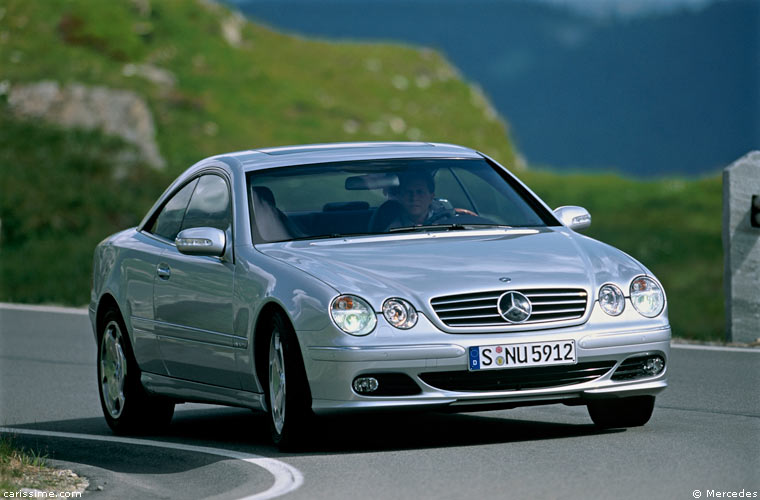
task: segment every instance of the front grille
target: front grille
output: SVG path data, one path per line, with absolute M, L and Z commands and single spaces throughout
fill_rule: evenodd
M 497 305 L 499 298 L 506 290 L 499 291 L 472 293 L 438 297 L 431 300 L 431 305 L 442 322 L 446 325 L 452 327 L 482 327 L 511 325 L 499 313 Z M 534 289 L 530 290 L 515 290 L 527 296 L 532 305 L 532 313 L 526 321 L 519 324 L 531 324 L 579 319 L 585 314 L 587 305 L 588 295 L 586 291 L 581 289 Z
M 574 385 L 592 381 L 604 375 L 615 365 L 614 361 L 583 362 L 582 364 L 529 368 L 483 370 L 479 371 L 460 371 L 430 372 L 421 374 L 420 379 L 430 386 L 443 390 L 463 392 L 499 391 L 511 390 L 515 391 Z

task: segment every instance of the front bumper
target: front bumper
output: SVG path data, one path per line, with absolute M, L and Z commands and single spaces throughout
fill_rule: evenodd
M 436 337 L 450 342 L 424 344 L 327 346 L 311 345 L 302 350 L 311 389 L 313 410 L 320 414 L 355 410 L 388 409 L 418 409 L 444 407 L 454 410 L 486 409 L 551 403 L 582 404 L 593 399 L 657 394 L 666 388 L 671 332 L 669 325 L 660 328 L 618 332 L 589 333 L 585 328 L 550 330 L 527 336 L 503 335 L 448 335 Z M 500 390 L 446 390 L 429 380 L 467 372 L 469 346 L 565 340 L 576 340 L 577 365 L 563 365 L 568 368 L 591 366 L 598 367 L 592 380 L 541 387 Z M 418 394 L 399 396 L 370 396 L 357 394 L 352 388 L 352 381 L 360 375 L 390 373 L 407 375 L 419 388 Z M 656 376 L 644 376 L 630 380 L 613 380 L 613 376 L 623 362 L 636 356 L 659 355 L 665 360 L 665 369 Z M 488 370 L 519 378 L 523 375 L 512 370 L 523 370 L 527 376 L 534 368 Z

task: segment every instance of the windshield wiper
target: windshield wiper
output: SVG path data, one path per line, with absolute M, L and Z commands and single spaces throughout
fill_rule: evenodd
M 318 235 L 309 236 L 305 236 L 293 238 L 286 241 L 296 241 L 318 239 L 344 238 L 348 237 L 365 236 L 376 234 L 377 233 L 360 232 L 358 233 L 337 233 Z
M 434 230 L 445 231 L 455 231 L 476 229 L 483 228 L 502 228 L 509 229 L 513 226 L 497 224 L 459 224 L 453 223 L 451 224 L 438 224 L 428 225 L 408 226 L 391 228 L 387 231 L 390 233 L 405 232 L 422 232 Z
M 493 223 L 484 223 L 480 224 L 476 223 L 474 224 L 467 224 L 465 225 L 469 228 L 494 228 L 511 229 L 515 227 L 515 226 Z
M 423 232 L 433 230 L 451 231 L 460 230 L 467 230 L 469 227 L 461 224 L 434 224 L 430 225 L 422 225 L 412 226 L 396 227 L 388 229 L 388 233 L 407 232 Z

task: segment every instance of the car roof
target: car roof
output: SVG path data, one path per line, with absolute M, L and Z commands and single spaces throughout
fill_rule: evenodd
M 234 158 L 244 171 L 250 171 L 275 167 L 346 161 L 354 161 L 393 158 L 481 158 L 482 156 L 474 150 L 460 146 L 448 144 L 417 142 L 350 142 L 348 143 L 337 143 L 298 145 L 250 150 L 220 155 L 214 158 Z

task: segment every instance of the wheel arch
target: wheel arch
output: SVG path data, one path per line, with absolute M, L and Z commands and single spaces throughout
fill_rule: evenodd
M 132 339 L 129 332 L 129 328 L 125 317 L 115 297 L 110 293 L 106 292 L 101 297 L 97 306 L 95 323 L 96 327 L 96 340 L 99 346 L 103 329 L 105 325 L 105 319 L 107 312 L 113 310 L 117 314 L 118 314 L 125 329 L 123 333 L 126 343 L 126 348 L 132 353 Z
M 266 370 L 268 366 L 269 332 L 268 328 L 273 317 L 277 314 L 293 328 L 293 323 L 283 306 L 275 301 L 270 301 L 263 306 L 260 311 L 257 318 L 254 329 L 253 342 L 253 351 L 254 371 L 261 389 L 266 390 Z
M 289 326 L 292 333 L 292 340 L 295 344 L 295 353 L 298 358 L 297 363 L 299 375 L 303 379 L 310 406 L 311 400 L 311 393 L 301 343 L 296 332 L 295 324 L 283 306 L 275 301 L 270 301 L 263 306 L 257 318 L 254 332 L 253 351 L 254 371 L 260 387 L 265 391 L 267 390 L 267 372 L 269 365 L 269 348 L 270 334 L 269 327 L 274 316 L 278 316 Z
M 105 316 L 108 311 L 112 309 L 119 313 L 123 321 L 123 316 L 116 300 L 110 293 L 106 293 L 99 299 L 96 315 L 96 327 L 99 335 L 101 330 L 104 325 Z

